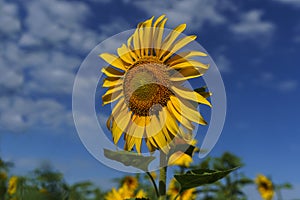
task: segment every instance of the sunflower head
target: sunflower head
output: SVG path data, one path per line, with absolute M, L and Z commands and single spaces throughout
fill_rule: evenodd
M 8 194 L 10 195 L 14 195 L 17 191 L 18 177 L 14 176 L 12 176 L 9 181 L 8 186 Z
M 205 125 L 206 122 L 198 111 L 198 104 L 204 104 L 210 106 L 210 104 L 205 97 L 191 89 L 182 85 L 188 80 L 202 76 L 209 66 L 191 58 L 207 56 L 204 52 L 194 51 L 179 51 L 185 46 L 196 39 L 195 35 L 189 36 L 179 37 L 186 27 L 186 24 L 181 24 L 171 31 L 164 37 L 165 32 L 164 27 L 167 20 L 164 15 L 159 17 L 155 21 L 153 17 L 139 24 L 137 28 L 127 41 L 128 42 L 117 49 L 117 55 L 106 53 L 99 54 L 101 58 L 108 63 L 108 66 L 103 68 L 102 71 L 107 77 L 104 79 L 103 86 L 108 89 L 102 97 L 103 105 L 116 102 L 107 123 L 107 127 L 112 133 L 114 143 L 117 144 L 121 136 L 124 135 L 125 144 L 124 149 L 130 151 L 135 147 L 136 151 L 140 153 L 143 139 L 144 140 L 150 152 L 160 149 L 167 153 L 170 144 L 174 137 L 178 137 L 184 133 L 193 131 L 195 127 L 194 123 Z
M 122 184 L 127 186 L 129 188 L 127 189 L 134 190 L 138 187 L 138 181 L 136 177 L 128 176 L 127 176 L 123 179 Z
M 274 195 L 274 188 L 272 182 L 265 176 L 260 174 L 256 177 L 255 182 L 257 184 L 257 188 L 261 196 L 264 200 L 272 200 Z

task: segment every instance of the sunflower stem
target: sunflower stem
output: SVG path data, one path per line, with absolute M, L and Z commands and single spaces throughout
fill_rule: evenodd
M 166 200 L 166 183 L 167 167 L 167 157 L 165 153 L 161 150 L 160 151 L 160 170 L 159 187 L 159 192 L 160 196 L 159 200 Z
M 153 177 L 150 172 L 146 172 L 150 179 L 154 187 L 156 194 L 157 198 L 159 198 L 160 194 L 159 196 L 159 192 L 155 181 Z

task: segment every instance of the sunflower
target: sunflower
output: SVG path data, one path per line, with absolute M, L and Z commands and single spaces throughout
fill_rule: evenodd
M 136 177 L 128 176 L 127 176 L 122 180 L 122 184 L 125 185 L 127 185 L 128 189 L 133 190 L 135 190 L 138 186 L 138 181 Z
M 174 179 L 171 179 L 167 193 L 167 194 L 170 198 L 168 199 L 175 199 L 178 194 L 179 194 L 180 190 L 180 186 L 178 182 L 173 178 Z M 195 188 L 191 188 L 191 189 L 186 190 L 180 194 L 180 196 L 176 199 L 181 200 L 192 200 L 196 199 L 197 196 L 195 192 L 196 192 L 196 190 Z
M 167 20 L 163 14 L 154 21 L 154 17 L 140 23 L 135 31 L 129 38 L 126 43 L 117 49 L 117 55 L 106 53 L 98 55 L 110 65 L 101 70 L 107 77 L 104 79 L 103 86 L 108 89 L 102 97 L 103 105 L 116 102 L 107 121 L 107 127 L 112 133 L 114 143 L 117 144 L 121 136 L 124 135 L 125 144 L 124 149 L 130 152 L 135 147 L 136 151 L 140 154 L 143 137 L 150 152 L 160 149 L 167 153 L 171 141 L 182 132 L 193 131 L 195 127 L 193 123 L 204 125 L 208 124 L 197 110 L 198 104 L 203 104 L 211 106 L 210 102 L 203 96 L 195 91 L 184 86 L 185 81 L 202 76 L 210 66 L 190 58 L 208 56 L 203 52 L 196 51 L 178 52 L 185 46 L 197 38 L 193 35 L 179 38 L 180 34 L 185 30 L 186 24 L 179 25 L 164 37 L 164 27 Z
M 265 176 L 260 174 L 256 177 L 255 182 L 257 185 L 258 190 L 261 195 L 261 197 L 265 200 L 272 200 L 274 195 L 274 188 L 272 182 Z
M 14 176 L 12 176 L 9 181 L 8 186 L 8 194 L 10 195 L 14 195 L 17 191 L 18 177 Z

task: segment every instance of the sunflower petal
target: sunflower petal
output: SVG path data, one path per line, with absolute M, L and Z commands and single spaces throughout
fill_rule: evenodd
M 154 115 L 150 117 L 150 123 L 148 122 L 145 123 L 149 123 L 147 124 L 149 125 L 145 126 L 146 130 L 146 133 L 147 137 L 150 137 L 155 135 L 161 131 L 162 127 L 161 128 L 159 120 L 156 115 Z
M 120 58 L 115 55 L 107 53 L 103 53 L 99 55 L 99 56 L 109 64 L 119 69 L 126 71 L 126 67 L 125 65 Z
M 141 153 L 141 150 L 142 138 L 136 138 L 135 140 L 135 144 L 137 152 L 140 153 Z
M 101 86 L 106 87 L 114 87 L 122 84 L 123 82 L 123 80 L 119 78 L 113 78 L 107 77 L 109 78 L 105 78 L 104 81 L 103 85 Z
M 186 99 L 197 102 L 201 104 L 203 104 L 207 105 L 211 107 L 211 105 L 209 101 L 205 98 L 196 92 L 187 88 L 176 86 L 171 86 L 171 88 L 176 94 L 185 99 Z
M 168 107 L 169 113 L 171 113 L 180 123 L 180 124 L 187 128 L 187 129 L 192 130 L 194 129 L 194 127 L 191 122 L 184 117 L 174 108 L 173 104 L 169 101 L 167 104 L 167 109 Z
M 148 138 L 145 138 L 145 140 L 147 147 L 148 148 L 150 152 L 154 152 L 155 151 L 155 147 L 150 141 Z
M 136 29 L 133 35 L 133 38 L 134 50 L 138 58 L 142 57 L 141 56 L 141 49 L 140 42 L 139 33 L 139 29 Z
M 199 124 L 205 125 L 207 124 L 203 118 L 198 111 L 197 108 L 193 108 L 190 103 L 188 107 L 187 102 L 188 101 L 181 101 L 181 104 L 177 97 L 173 96 L 170 97 L 170 98 L 173 105 L 176 109 L 180 113 L 185 117 L 190 120 Z
M 110 130 L 111 132 L 112 121 L 112 117 L 113 119 L 112 115 L 110 115 L 107 120 L 106 123 L 106 125 L 109 131 Z
M 164 29 L 165 24 L 167 20 L 167 18 L 166 18 L 157 26 L 159 27 L 155 28 L 155 33 L 153 38 L 155 39 L 154 47 L 156 55 L 158 55 L 161 50 L 162 41 Z
M 194 67 L 186 67 L 188 68 L 184 68 L 180 70 L 178 70 L 180 71 L 170 77 L 170 80 L 173 81 L 183 81 L 194 78 L 201 76 L 204 74 L 204 71 L 202 72 Z
M 173 46 L 172 44 L 172 48 L 171 48 L 169 53 L 167 55 L 163 56 L 163 57 L 162 61 L 165 62 L 169 57 L 175 53 L 180 49 L 185 46 L 189 43 L 195 40 L 197 36 L 193 35 L 189 36 L 187 36 L 178 40 Z
M 173 140 L 174 136 L 174 135 L 171 134 L 165 126 L 162 131 L 168 143 L 168 144 Z
M 165 15 L 161 15 L 161 16 L 157 18 L 158 19 L 154 22 L 153 26 L 154 28 L 158 26 L 158 25 L 165 17 Z
M 118 86 L 108 88 L 108 89 L 104 95 L 102 96 L 114 93 L 119 91 L 122 90 L 123 86 L 122 88 L 122 85 L 116 85 Z
M 170 32 L 163 42 L 162 48 L 161 49 L 160 54 L 158 54 L 159 59 L 161 59 L 165 52 L 169 51 L 170 48 L 173 43 L 177 38 L 180 34 L 180 33 L 184 31 L 186 27 L 186 24 L 182 24 L 178 26 Z
M 114 144 L 117 144 L 123 132 L 117 125 L 115 121 L 113 121 L 112 126 L 112 132 Z
M 172 65 L 176 63 L 178 63 L 186 61 L 188 58 L 197 56 L 202 57 L 207 56 L 207 54 L 203 52 L 197 51 L 190 51 L 186 52 L 181 52 L 175 55 L 166 62 L 167 64 Z
M 143 44 L 144 51 L 144 55 L 148 56 L 148 49 L 149 51 L 152 46 L 151 44 L 152 38 L 152 27 L 151 29 L 152 22 L 154 18 L 154 15 L 153 17 L 144 22 L 143 27 L 143 33 L 144 31 L 143 37 L 143 41 L 141 41 Z
M 119 90 L 120 91 L 113 92 L 115 93 L 104 94 L 102 97 L 103 105 L 105 105 L 109 103 L 113 102 L 117 100 L 122 96 L 123 96 L 123 92 Z
M 175 136 L 178 134 L 178 125 L 175 118 L 173 117 L 172 116 L 166 107 L 163 108 L 163 109 L 166 114 L 167 117 L 166 126 L 168 130 L 171 133 Z
M 133 36 L 132 34 L 132 36 L 128 38 L 127 42 L 127 46 L 131 57 L 132 57 L 135 62 L 136 60 L 137 62 L 138 58 L 131 44 L 132 44 Z
M 106 67 L 101 69 L 102 73 L 104 73 L 106 76 L 111 77 L 122 77 L 124 74 L 124 72 L 122 72 L 111 67 Z
M 124 98 L 122 97 L 119 101 L 114 107 L 115 108 L 113 108 L 111 113 L 113 114 L 111 114 L 114 118 L 116 114 L 117 113 L 121 112 L 119 111 L 125 109 L 126 105 L 124 102 Z
M 117 49 L 118 54 L 121 59 L 125 62 L 131 65 L 134 63 L 134 62 L 131 56 L 130 55 L 130 51 L 124 43 L 120 48 Z
M 135 143 L 135 138 L 133 136 L 126 134 L 125 137 L 125 144 L 124 148 L 126 151 L 130 151 L 132 150 Z
M 159 148 L 160 149 L 165 153 L 167 153 L 169 147 L 165 137 L 164 138 L 164 134 L 161 132 L 158 133 L 154 136 L 153 137 Z
M 187 60 L 185 61 L 180 63 L 176 63 L 176 64 L 170 66 L 170 69 L 180 69 L 188 67 L 195 67 L 199 68 L 198 67 L 203 69 L 207 69 L 209 68 L 209 64 L 205 64 L 195 60 Z
M 131 135 L 137 138 L 143 138 L 144 133 L 145 129 L 145 118 L 137 116 L 131 120 L 129 125 L 129 129 L 127 133 L 129 135 Z
M 117 125 L 121 130 L 126 131 L 131 118 L 132 113 L 130 110 L 129 112 L 127 108 L 125 109 L 120 112 L 114 115 L 116 115 L 115 122 L 116 120 Z

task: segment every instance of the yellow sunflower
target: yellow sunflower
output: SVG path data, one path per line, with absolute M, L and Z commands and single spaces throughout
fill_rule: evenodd
M 14 195 L 17 191 L 18 177 L 14 176 L 12 176 L 9 181 L 8 186 L 8 194 L 10 195 Z
M 174 200 L 179 193 L 180 191 L 180 186 L 178 182 L 174 179 L 171 179 L 168 190 L 167 189 L 167 194 L 170 198 L 168 199 L 173 200 Z M 179 200 L 195 200 L 197 197 L 196 192 L 195 194 L 196 190 L 197 189 L 194 188 L 186 190 L 176 199 Z
M 190 79 L 202 76 L 209 66 L 193 59 L 191 57 L 208 56 L 203 52 L 196 51 L 178 52 L 178 51 L 197 38 L 193 35 L 179 38 L 180 34 L 185 30 L 186 24 L 179 25 L 164 37 L 164 27 L 167 20 L 163 14 L 154 21 L 154 17 L 140 23 L 135 31 L 128 39 L 127 44 L 123 44 L 117 51 L 118 55 L 103 53 L 98 55 L 110 65 L 101 70 L 107 76 L 104 80 L 103 87 L 108 88 L 107 92 L 102 97 L 103 105 L 116 102 L 107 123 L 107 127 L 112 132 L 114 144 L 117 144 L 121 136 L 124 135 L 125 144 L 124 149 L 130 151 L 135 147 L 136 151 L 140 154 L 143 137 L 150 152 L 160 149 L 166 153 L 173 138 L 179 135 L 183 130 L 194 131 L 194 123 L 203 125 L 207 124 L 197 109 L 198 104 L 203 104 L 211 106 L 207 99 L 193 90 L 183 86 L 184 82 Z
M 137 178 L 131 176 L 127 176 L 123 179 L 122 183 L 123 185 L 127 185 L 128 189 L 131 190 L 135 190 L 138 186 L 138 182 Z
M 255 182 L 257 185 L 258 190 L 261 196 L 264 200 L 272 200 L 275 192 L 274 193 L 274 188 L 272 182 L 265 176 L 260 174 L 256 177 Z

